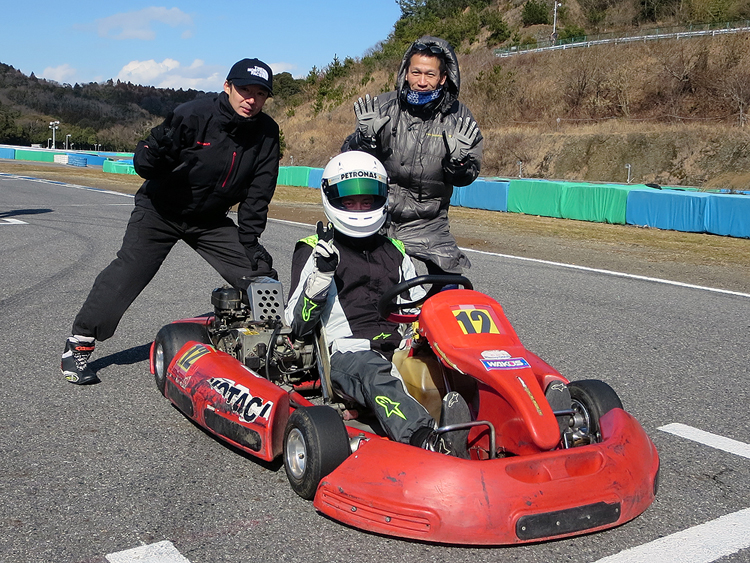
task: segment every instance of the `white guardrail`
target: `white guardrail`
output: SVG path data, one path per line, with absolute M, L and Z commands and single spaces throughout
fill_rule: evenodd
M 550 44 L 527 49 L 523 46 L 494 50 L 497 57 L 508 57 L 517 54 L 550 51 L 607 44 L 613 44 L 630 43 L 642 41 L 682 38 L 705 36 L 711 36 L 745 32 L 750 32 L 750 25 L 744 25 L 740 27 L 732 27 L 728 25 L 722 28 L 680 31 L 676 32 L 660 32 L 640 34 L 639 35 L 610 37 L 595 39 L 584 38 L 580 40 L 573 40 L 569 42 L 546 42 Z

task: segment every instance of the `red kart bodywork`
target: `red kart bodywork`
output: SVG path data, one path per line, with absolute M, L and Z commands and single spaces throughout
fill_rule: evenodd
M 350 437 L 362 437 L 357 450 L 321 481 L 314 499 L 315 508 L 332 518 L 361 529 L 399 537 L 450 544 L 483 545 L 516 544 L 561 538 L 618 526 L 638 516 L 654 501 L 660 461 L 655 447 L 636 419 L 618 407 L 600 418 L 601 442 L 562 449 L 559 424 L 543 392 L 554 381 L 569 383 L 558 371 L 524 348 L 499 304 L 484 294 L 470 290 L 453 290 L 438 293 L 426 301 L 420 312 L 418 331 L 447 369 L 475 378 L 474 419 L 491 422 L 498 440 L 490 439 L 490 425 L 473 427 L 469 437 L 471 460 L 460 459 L 402 444 L 347 426 Z M 218 437 L 256 457 L 269 461 L 282 454 L 284 429 L 293 409 L 313 404 L 297 392 L 285 390 L 242 365 L 238 360 L 203 343 L 187 342 L 169 364 L 165 394 L 184 413 Z M 188 320 L 208 324 L 206 317 Z

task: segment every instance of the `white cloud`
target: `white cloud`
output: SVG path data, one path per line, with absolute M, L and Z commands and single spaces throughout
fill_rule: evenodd
M 168 58 L 161 62 L 153 60 L 141 61 L 132 61 L 123 67 L 116 77 L 119 81 L 145 85 L 151 85 L 161 88 L 187 89 L 191 88 L 206 91 L 220 91 L 224 82 L 227 69 L 217 65 L 206 65 L 203 60 L 196 59 L 188 66 L 182 66 L 178 61 Z
M 283 62 L 278 62 L 274 63 L 268 63 L 274 74 L 278 74 L 284 72 L 289 72 L 291 73 L 299 67 L 296 64 Z
M 61 83 L 71 82 L 71 80 L 76 74 L 76 70 L 66 63 L 57 67 L 48 67 L 43 70 L 41 77 Z
M 191 16 L 177 8 L 168 9 L 164 7 L 148 7 L 136 12 L 120 13 L 100 19 L 95 22 L 99 36 L 122 40 L 127 39 L 152 40 L 156 38 L 156 33 L 152 28 L 152 23 L 157 22 L 165 24 L 171 27 L 190 27 L 194 24 Z M 188 29 L 182 33 L 184 39 L 192 36 L 192 30 Z

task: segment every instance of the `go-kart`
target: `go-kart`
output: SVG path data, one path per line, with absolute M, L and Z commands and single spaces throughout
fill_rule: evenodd
M 380 314 L 398 322 L 415 323 L 415 336 L 409 347 L 393 356 L 408 390 L 439 421 L 442 397 L 449 391 L 458 391 L 469 404 L 473 420 L 437 429 L 439 433 L 469 429 L 468 447 L 471 459 L 462 459 L 388 440 L 377 424 L 331 385 L 324 330 L 302 339 L 295 336 L 284 322 L 282 284 L 267 278 L 253 280 L 246 293 L 232 288 L 219 288 L 212 293 L 213 314 L 167 324 L 158 333 L 150 351 L 151 366 L 158 388 L 179 410 L 210 433 L 253 456 L 270 461 L 282 456 L 290 485 L 302 498 L 313 499 L 316 509 L 335 520 L 371 532 L 431 542 L 473 545 L 519 544 L 567 537 L 618 526 L 640 515 L 653 501 L 658 487 L 659 459 L 655 446 L 609 385 L 599 380 L 570 381 L 523 346 L 498 302 L 472 288 L 470 281 L 460 276 L 420 276 L 392 287 L 377 304 Z M 418 284 L 429 289 L 422 299 L 406 303 L 402 297 Z

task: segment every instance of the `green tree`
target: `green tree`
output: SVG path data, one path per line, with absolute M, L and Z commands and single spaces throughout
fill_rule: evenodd
M 522 19 L 524 26 L 529 26 L 539 24 L 549 24 L 549 9 L 542 0 L 528 0 L 524 5 L 522 12 Z

